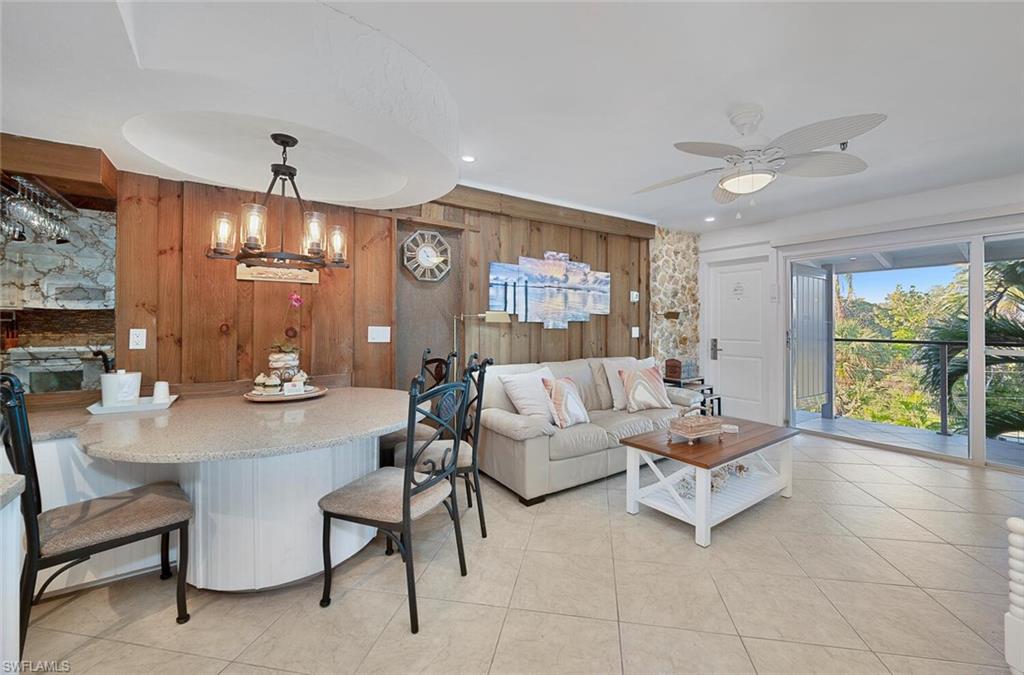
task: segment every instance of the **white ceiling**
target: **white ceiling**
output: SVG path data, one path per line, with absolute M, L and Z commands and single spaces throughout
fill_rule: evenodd
M 334 7 L 383 32 L 421 58 L 446 85 L 459 107 L 459 153 L 476 155 L 476 163 L 462 165 L 461 182 L 646 219 L 696 231 L 753 224 L 801 213 L 1024 171 L 1024 4 L 659 4 L 329 3 Z M 103 147 L 121 168 L 177 175 L 128 143 L 111 116 L 152 113 L 129 69 L 135 60 L 114 6 L 3 4 L 3 130 Z M 683 140 L 735 141 L 735 133 L 725 116 L 732 105 L 749 100 L 765 106 L 761 131 L 769 137 L 816 120 L 865 112 L 886 112 L 889 121 L 850 144 L 850 151 L 869 162 L 867 172 L 839 178 L 809 179 L 785 176 L 756 196 L 756 206 L 744 199 L 723 208 L 711 200 L 711 176 L 643 195 L 631 195 L 640 186 L 718 164 L 673 150 L 672 143 Z M 225 50 L 237 49 L 246 28 L 270 21 L 269 5 L 236 3 L 238 29 L 219 33 Z M 310 38 L 294 31 L 266 49 L 287 49 Z M 287 85 L 252 77 L 270 100 Z M 296 82 L 311 89 L 331 86 L 298 69 Z M 220 100 L 205 108 L 223 109 L 233 102 Z M 203 85 L 202 96 L 214 97 L 216 88 Z
M 462 150 L 477 156 L 477 163 L 463 167 L 461 181 L 553 198 L 702 231 L 765 221 L 799 213 L 1013 173 L 1024 167 L 1024 5 L 884 4 L 429 4 L 345 3 L 344 10 L 381 29 L 422 57 L 448 84 L 460 107 Z M 880 111 L 890 116 L 879 128 L 851 142 L 849 150 L 867 161 L 870 168 L 860 175 L 821 179 L 784 177 L 757 195 L 755 208 L 744 199 L 724 208 L 710 199 L 714 178 L 708 177 L 635 197 L 634 190 L 659 180 L 718 165 L 714 160 L 685 155 L 672 148 L 672 142 L 688 140 L 734 141 L 736 135 L 725 115 L 733 103 L 758 102 L 766 109 L 761 131 L 772 137 L 809 122 L 850 114 Z M 716 223 L 704 224 L 705 215 L 717 216 Z M 744 219 L 734 220 L 738 203 Z
M 262 191 L 270 181 L 269 164 L 280 160 L 280 151 L 268 139 L 272 132 L 286 132 L 300 139 L 288 160 L 299 169 L 298 182 L 304 197 L 373 208 L 399 207 L 426 202 L 453 189 L 458 177 L 458 109 L 444 82 L 419 58 L 381 32 L 329 6 L 314 3 L 270 4 L 120 2 L 116 3 L 3 3 L 3 130 L 103 148 L 119 168 Z

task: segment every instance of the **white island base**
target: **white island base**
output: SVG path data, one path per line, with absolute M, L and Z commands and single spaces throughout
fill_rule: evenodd
M 177 481 L 193 501 L 195 515 L 190 524 L 190 548 L 188 582 L 195 587 L 223 591 L 245 591 L 263 589 L 294 582 L 322 572 L 322 515 L 316 503 L 321 496 L 378 468 L 378 438 L 369 437 L 321 449 L 275 456 L 174 464 L 131 463 L 91 458 L 84 454 L 73 438 L 34 443 L 45 509 L 100 496 L 161 480 Z M 98 554 L 55 578 L 47 595 L 159 569 L 159 537 Z M 332 559 L 336 565 L 355 554 L 375 536 L 376 529 L 334 520 L 332 536 Z M 172 535 L 171 565 L 177 564 L 176 536 Z
M 324 518 L 316 503 L 323 495 L 376 469 L 378 461 L 378 438 L 365 438 L 339 446 L 293 454 L 251 459 L 214 461 L 179 465 L 179 483 L 192 500 L 196 512 L 190 527 L 190 560 L 187 578 L 190 584 L 199 588 L 227 591 L 255 590 L 279 586 L 323 572 L 322 538 Z M 355 554 L 375 536 L 376 528 L 333 520 L 332 559 L 336 564 Z

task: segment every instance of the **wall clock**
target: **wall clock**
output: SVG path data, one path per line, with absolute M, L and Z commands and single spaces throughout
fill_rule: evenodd
M 408 237 L 402 244 L 404 266 L 419 280 L 435 282 L 445 277 L 451 268 L 450 247 L 446 241 L 438 232 L 425 230 L 418 230 Z

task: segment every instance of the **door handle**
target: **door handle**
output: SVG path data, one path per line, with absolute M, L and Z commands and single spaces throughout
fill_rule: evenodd
M 718 360 L 718 354 L 724 350 L 719 347 L 719 342 L 718 338 L 712 338 L 710 341 L 710 356 L 711 360 Z

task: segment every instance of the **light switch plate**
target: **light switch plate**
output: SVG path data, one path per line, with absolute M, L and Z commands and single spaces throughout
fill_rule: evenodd
M 631 329 L 631 337 L 634 338 L 640 338 L 640 327 L 638 326 L 633 326 Z
M 367 341 L 370 343 L 387 343 L 391 342 L 391 326 L 374 326 L 368 326 L 368 334 Z
M 128 346 L 130 350 L 143 350 L 146 348 L 147 334 L 147 330 L 145 329 L 134 328 L 129 330 L 129 342 Z
M 639 291 L 630 291 L 630 302 L 633 303 L 638 303 L 640 300 L 640 295 Z

